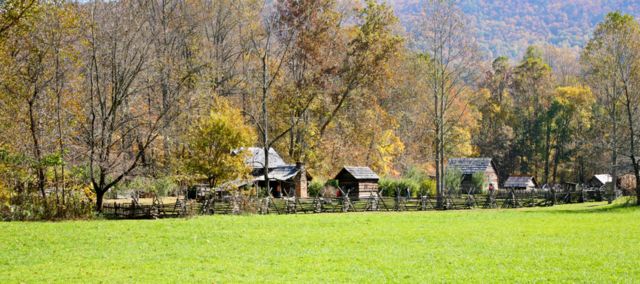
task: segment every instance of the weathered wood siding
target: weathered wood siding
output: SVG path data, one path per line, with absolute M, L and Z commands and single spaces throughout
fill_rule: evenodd
M 499 179 L 497 174 L 495 170 L 491 165 L 484 172 L 486 179 L 486 183 L 482 189 L 477 189 L 475 190 L 486 191 L 488 188 L 489 184 L 493 184 L 494 188 L 497 190 L 499 187 Z M 461 188 L 464 194 L 474 187 L 471 174 L 465 174 L 461 183 Z
M 372 194 L 376 194 L 378 190 L 378 176 L 369 169 L 365 167 L 366 171 L 362 172 L 363 167 L 351 167 L 349 168 L 345 167 L 337 174 L 335 178 L 338 182 L 341 189 L 346 193 L 348 193 L 351 198 L 369 198 Z M 357 177 L 350 173 L 348 169 L 357 169 L 361 171 L 360 174 L 367 177 Z
M 493 184 L 495 189 L 498 189 L 499 187 L 499 179 L 497 173 L 493 167 L 491 166 L 489 166 L 485 172 L 485 174 L 487 178 L 487 187 L 489 183 L 490 184 Z
M 359 183 L 358 190 L 358 195 L 356 195 L 360 198 L 367 198 L 371 197 L 372 193 L 375 196 L 378 191 L 378 183 L 374 181 L 364 181 Z

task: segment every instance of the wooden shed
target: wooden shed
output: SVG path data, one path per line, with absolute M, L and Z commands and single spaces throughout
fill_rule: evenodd
M 345 193 L 348 192 L 350 197 L 355 198 L 367 198 L 378 191 L 378 186 L 379 176 L 368 167 L 359 167 L 345 166 L 334 178 Z
M 607 183 L 611 183 L 613 180 L 612 176 L 608 174 L 595 174 L 589 181 L 589 185 L 592 187 L 601 187 L 607 184 Z
M 532 190 L 538 187 L 535 177 L 531 176 L 510 176 L 505 182 L 503 187 L 506 188 L 514 189 L 519 190 Z
M 491 158 L 450 158 L 446 167 L 461 170 L 463 177 L 461 188 L 465 192 L 473 188 L 472 175 L 479 172 L 484 173 L 486 182 L 486 188 L 491 183 L 497 190 L 499 186 L 499 180 L 496 168 Z M 484 188 L 480 190 L 487 189 Z

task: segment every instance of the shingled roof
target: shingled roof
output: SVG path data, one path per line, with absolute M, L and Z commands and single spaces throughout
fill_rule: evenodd
M 363 167 L 345 166 L 341 171 L 345 171 L 347 172 L 356 179 L 361 180 L 379 180 L 379 176 L 368 167 Z M 338 177 L 340 174 L 339 172 Z
M 534 177 L 530 176 L 510 176 L 504 184 L 505 189 L 506 188 L 525 188 L 529 186 L 530 186 L 530 182 L 533 182 L 533 186 L 535 187 L 537 186 L 537 182 L 536 182 Z
M 294 165 L 290 165 L 286 166 L 281 166 L 273 169 L 269 171 L 269 180 L 285 181 L 290 179 L 294 177 L 299 173 L 300 169 Z M 260 175 L 255 178 L 256 181 L 264 181 L 264 175 Z
M 472 174 L 478 172 L 484 172 L 488 167 L 493 166 L 492 159 L 490 158 L 451 158 L 448 162 L 448 167 L 458 169 L 464 174 Z
M 250 152 L 245 160 L 245 164 L 250 167 L 254 169 L 260 169 L 264 168 L 265 160 L 264 149 L 257 147 L 247 147 L 235 151 L 235 152 L 246 151 Z M 269 168 L 271 169 L 273 168 L 287 166 L 282 157 L 271 147 L 269 150 Z
M 593 176 L 593 179 L 597 180 L 599 182 L 603 185 L 607 184 L 608 183 L 612 182 L 613 179 L 611 175 L 607 174 L 597 174 Z

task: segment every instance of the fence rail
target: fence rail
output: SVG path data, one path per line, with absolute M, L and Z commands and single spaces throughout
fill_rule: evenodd
M 421 211 L 438 210 L 435 197 L 426 195 L 417 197 L 405 196 L 388 197 L 377 194 L 366 198 L 332 197 L 296 198 L 281 198 L 229 197 L 221 199 L 190 200 L 178 199 L 175 203 L 165 204 L 157 201 L 153 204 L 123 203 L 113 203 L 103 204 L 103 215 L 110 218 L 139 219 L 181 217 L 199 215 L 253 213 L 266 214 L 297 214 L 384 211 Z M 483 208 L 511 208 L 545 206 L 560 204 L 602 201 L 606 195 L 602 189 L 585 189 L 577 191 L 527 191 L 498 191 L 491 194 L 451 194 L 444 197 L 441 209 L 455 210 L 460 209 Z

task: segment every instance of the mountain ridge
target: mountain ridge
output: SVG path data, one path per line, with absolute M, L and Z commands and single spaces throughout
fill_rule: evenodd
M 570 0 L 558 1 L 536 0 L 459 0 L 455 2 L 469 19 L 469 27 L 477 34 L 478 44 L 487 57 L 507 56 L 513 59 L 521 56 L 528 46 L 548 44 L 556 46 L 576 49 L 584 46 L 596 25 L 610 12 L 617 11 L 632 15 L 637 18 L 640 14 L 640 1 L 618 0 Z M 422 5 L 428 0 L 390 0 L 389 2 L 393 7 L 402 25 L 410 32 L 418 25 Z

